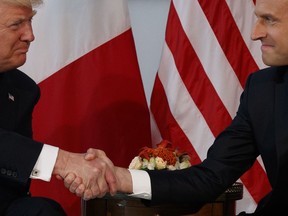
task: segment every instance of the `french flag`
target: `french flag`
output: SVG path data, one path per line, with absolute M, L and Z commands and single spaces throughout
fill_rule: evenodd
M 85 152 L 89 147 L 103 149 L 115 165 L 127 167 L 141 147 L 151 145 L 150 120 L 148 108 L 136 54 L 135 46 L 130 23 L 127 0 L 60 0 L 48 0 L 37 9 L 37 14 L 33 20 L 33 28 L 36 39 L 31 45 L 26 64 L 20 68 L 39 84 L 41 91 L 41 98 L 35 109 L 33 116 L 34 139 L 53 145 L 72 152 Z M 80 199 L 66 189 L 62 182 L 53 177 L 50 183 L 37 180 L 32 181 L 32 195 L 37 196 L 43 196 L 50 197 L 58 201 L 64 208 L 69 216 L 80 216 Z

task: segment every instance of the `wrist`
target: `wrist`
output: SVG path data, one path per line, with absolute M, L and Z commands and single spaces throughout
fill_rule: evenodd
M 61 176 L 63 179 L 65 176 L 65 172 L 69 158 L 69 152 L 59 149 L 56 161 L 52 174 Z
M 124 193 L 133 193 L 132 177 L 131 176 L 130 171 L 129 173 L 128 169 L 119 167 L 115 167 L 115 172 L 118 184 L 118 191 Z

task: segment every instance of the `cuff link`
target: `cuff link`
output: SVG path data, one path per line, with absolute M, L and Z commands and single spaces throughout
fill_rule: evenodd
M 36 169 L 32 170 L 32 171 L 31 175 L 34 176 L 39 176 L 40 171 Z

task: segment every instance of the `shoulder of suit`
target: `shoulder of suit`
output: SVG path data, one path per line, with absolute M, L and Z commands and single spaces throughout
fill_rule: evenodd
M 25 90 L 34 90 L 38 88 L 38 86 L 35 81 L 26 74 L 23 72 L 17 69 L 16 69 L 9 71 L 5 72 L 5 74 L 9 80 L 10 83 L 14 85 L 15 85 L 15 87 Z

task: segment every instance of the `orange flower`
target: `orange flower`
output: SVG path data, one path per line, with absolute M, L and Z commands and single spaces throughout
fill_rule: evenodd
M 138 156 L 134 158 L 130 164 L 129 168 L 140 169 L 154 169 L 155 166 L 157 168 L 155 169 L 160 169 L 159 166 L 161 169 L 165 168 L 173 170 L 178 169 L 186 168 L 192 165 L 190 163 L 190 158 L 185 151 L 180 151 L 180 150 L 173 147 L 171 142 L 170 142 L 166 140 L 162 140 L 159 144 L 156 145 L 156 148 L 143 147 L 140 152 Z M 160 164 L 159 160 L 160 161 L 162 161 L 161 166 L 157 165 L 156 162 Z

